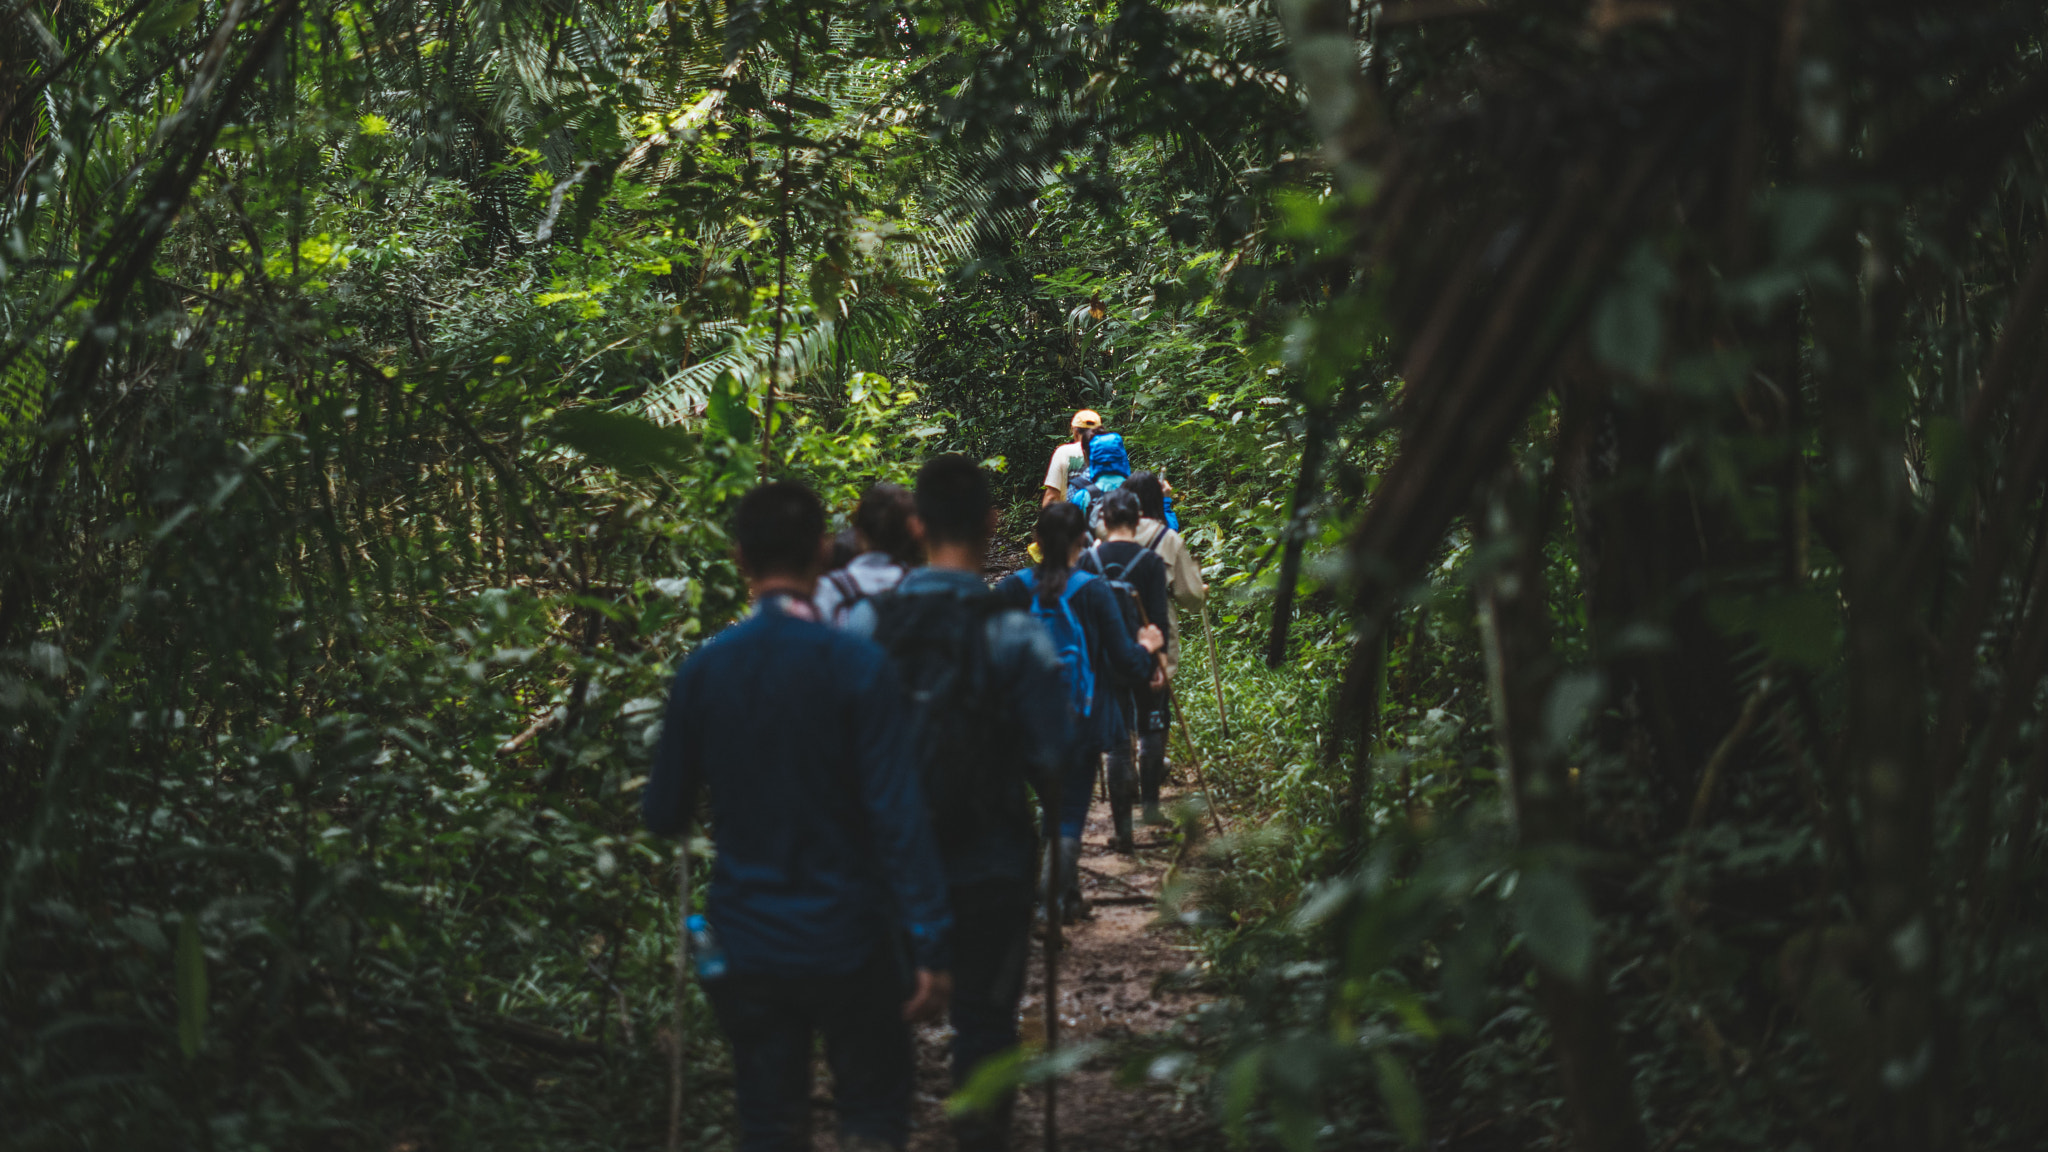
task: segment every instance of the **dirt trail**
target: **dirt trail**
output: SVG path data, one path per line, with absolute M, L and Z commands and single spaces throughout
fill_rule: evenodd
M 1106 1041 L 1162 1030 L 1207 999 L 1172 980 L 1194 959 L 1191 943 L 1177 926 L 1157 923 L 1156 895 L 1178 847 L 1158 830 L 1140 828 L 1135 858 L 1114 853 L 1107 806 L 1098 798 L 1084 834 L 1081 887 L 1094 906 L 1094 918 L 1067 928 L 1060 976 L 1061 1038 L 1063 1045 L 1095 1038 Z M 1179 1152 L 1203 1152 L 1223 1145 L 1200 1099 L 1179 1099 L 1171 1086 L 1150 1081 L 1130 1088 L 1116 1083 L 1117 1061 L 1100 1058 L 1059 1084 L 1058 1119 L 1061 1152 L 1098 1152 L 1164 1148 Z M 934 1025 L 918 1033 L 919 1069 L 911 1152 L 951 1152 L 953 1145 L 942 1106 L 950 1088 L 946 1059 L 950 1029 Z M 1043 1097 L 1040 1089 L 1028 1087 L 1019 1099 L 1012 1139 L 1012 1152 L 1035 1152 L 1043 1147 Z M 1043 1040 L 1043 945 L 1034 938 L 1031 975 L 1021 1010 L 1027 1044 Z

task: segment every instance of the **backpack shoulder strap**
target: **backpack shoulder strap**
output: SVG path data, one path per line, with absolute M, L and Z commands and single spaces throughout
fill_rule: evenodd
M 1101 575 L 1107 579 L 1127 582 L 1132 561 L 1110 561 L 1098 553 L 1097 558 L 1097 564 Z M 1099 549 L 1101 545 L 1095 546 Z
M 1157 553 L 1165 535 L 1170 529 L 1162 522 L 1159 526 L 1159 530 L 1153 534 L 1152 539 L 1143 545 L 1145 550 Z
M 839 609 L 843 611 L 850 608 L 861 600 L 867 598 L 867 594 L 862 592 L 857 581 L 844 569 L 838 569 L 828 573 L 826 577 L 838 591 L 840 596 Z

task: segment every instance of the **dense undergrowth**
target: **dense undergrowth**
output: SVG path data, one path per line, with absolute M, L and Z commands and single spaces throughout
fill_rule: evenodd
M 2030 3 L 1448 4 L 465 4 L 144 2 L 14 6 L 0 56 L 0 1115 L 20 1148 L 648 1148 L 665 1128 L 676 850 L 638 832 L 634 805 L 667 670 L 743 607 L 722 524 L 731 499 L 764 474 L 806 479 L 839 507 L 936 450 L 967 451 L 1005 478 L 1012 556 L 1044 461 L 1076 406 L 1097 407 L 1173 485 L 1213 591 L 1222 709 L 1191 618 L 1179 698 L 1232 828 L 1187 876 L 1212 1008 L 1129 1059 L 1192 1086 L 1233 1136 L 1265 1147 L 2030 1148 L 2043 1134 L 2042 674 L 2048 663 L 2044 549 L 2042 16 Z M 686 992 L 692 1141 L 728 1139 L 716 1041 Z

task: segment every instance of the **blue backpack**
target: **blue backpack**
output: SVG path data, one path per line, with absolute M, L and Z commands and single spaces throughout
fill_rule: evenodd
M 1069 689 L 1071 702 L 1077 715 L 1085 718 L 1092 711 L 1094 675 L 1085 632 L 1071 602 L 1077 591 L 1096 577 L 1084 571 L 1070 571 L 1064 589 L 1052 608 L 1041 605 L 1038 595 L 1035 569 L 1024 569 L 1017 576 L 1031 593 L 1029 612 L 1047 629 L 1063 668 L 1063 677 Z
M 1068 500 L 1079 507 L 1087 517 L 1091 530 L 1099 531 L 1099 502 L 1101 497 L 1122 486 L 1130 474 L 1130 463 L 1122 436 L 1116 433 L 1099 433 L 1089 440 L 1088 452 L 1089 466 L 1081 481 L 1070 490 Z

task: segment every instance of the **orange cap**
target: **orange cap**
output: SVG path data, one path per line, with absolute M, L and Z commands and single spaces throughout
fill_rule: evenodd
M 1101 416 L 1094 410 L 1084 409 L 1076 412 L 1070 423 L 1070 428 L 1076 429 L 1087 428 L 1100 428 L 1103 423 Z

